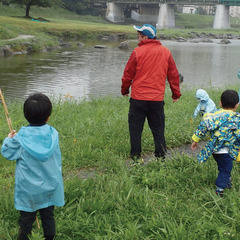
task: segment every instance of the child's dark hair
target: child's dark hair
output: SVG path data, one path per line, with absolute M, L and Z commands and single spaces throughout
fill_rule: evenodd
M 222 107 L 225 109 L 233 109 L 236 105 L 237 104 L 239 103 L 239 97 L 238 93 L 234 90 L 226 90 L 222 93 L 221 98 Z
M 27 120 L 30 124 L 31 125 L 39 125 L 37 126 L 43 125 L 45 124 L 48 118 L 51 114 L 52 108 L 52 104 L 49 98 L 45 95 L 41 93 L 36 93 L 34 94 L 29 96 L 25 102 L 24 105 L 24 115 Z

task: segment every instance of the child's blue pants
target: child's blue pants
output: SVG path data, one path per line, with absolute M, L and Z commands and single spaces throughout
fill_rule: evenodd
M 233 164 L 233 160 L 229 154 L 213 154 L 213 156 L 217 163 L 219 172 L 216 182 L 216 186 L 220 188 L 225 189 L 229 183 L 230 182 L 231 172 Z

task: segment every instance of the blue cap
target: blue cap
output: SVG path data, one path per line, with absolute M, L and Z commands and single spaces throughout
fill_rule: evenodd
M 141 26 L 134 26 L 134 27 L 137 31 L 141 32 L 150 39 L 154 39 L 156 36 L 156 28 L 153 26 L 149 24 L 145 24 Z

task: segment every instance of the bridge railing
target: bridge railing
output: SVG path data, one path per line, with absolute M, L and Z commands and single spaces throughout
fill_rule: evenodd
M 238 0 L 219 0 L 219 3 L 224 5 L 235 6 L 240 6 L 240 1 Z

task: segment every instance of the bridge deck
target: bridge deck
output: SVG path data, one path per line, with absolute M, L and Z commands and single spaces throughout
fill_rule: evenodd
M 89 0 L 92 1 L 95 3 L 110 3 L 135 4 L 160 4 L 165 3 L 169 4 L 186 5 L 213 5 L 220 4 L 232 6 L 240 6 L 240 0 L 93 0 Z

